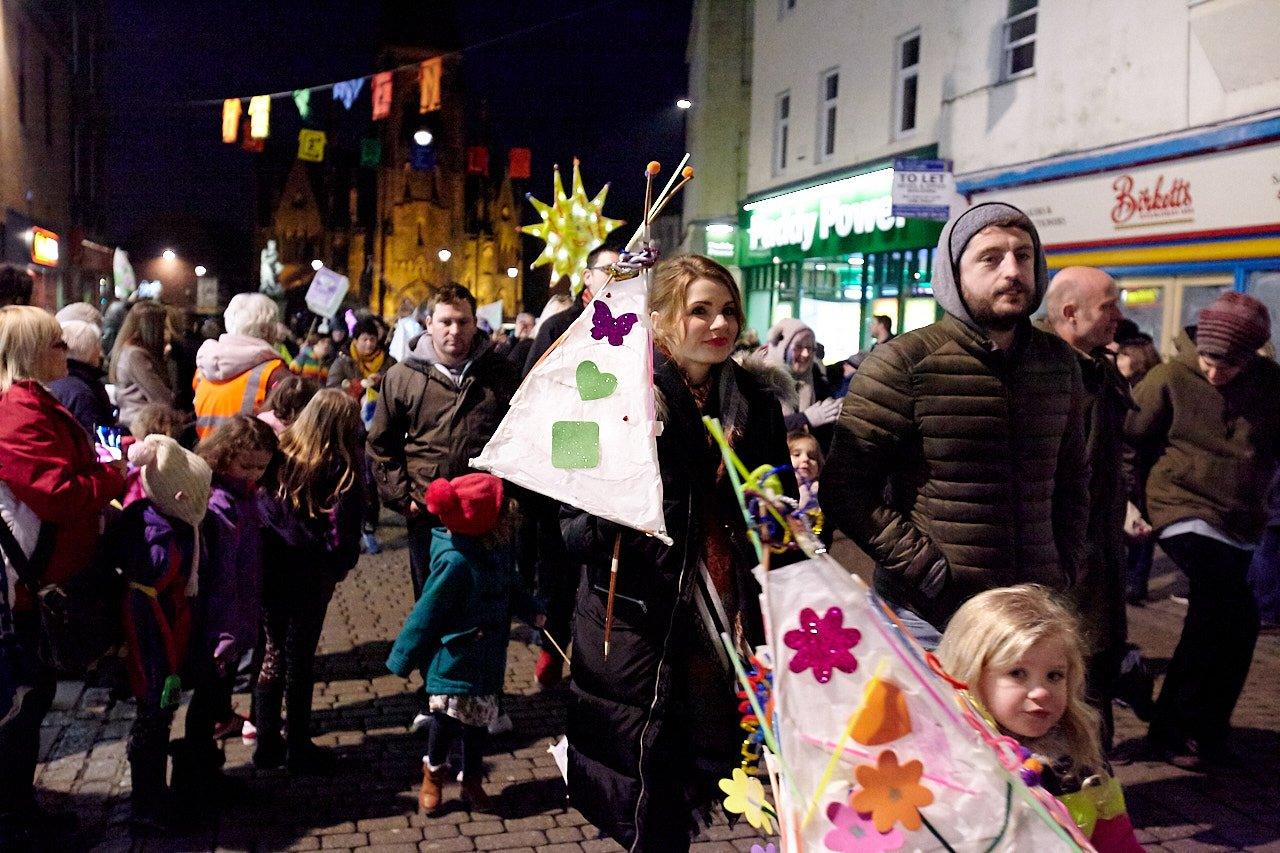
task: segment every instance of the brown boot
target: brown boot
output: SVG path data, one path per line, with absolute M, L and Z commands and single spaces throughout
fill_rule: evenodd
M 492 814 L 496 813 L 496 803 L 483 789 L 483 778 L 470 779 L 464 776 L 461 786 L 463 799 L 469 803 L 471 812 L 476 812 Z
M 430 769 L 429 765 L 424 760 L 423 765 L 423 778 L 419 795 L 419 806 L 421 811 L 428 814 L 433 812 L 440 806 L 442 799 L 442 789 L 445 779 L 445 773 L 446 767 L 442 767 L 435 770 Z

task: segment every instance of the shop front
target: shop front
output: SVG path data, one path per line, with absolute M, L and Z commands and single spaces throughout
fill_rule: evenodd
M 1120 285 L 1124 313 L 1154 338 L 1167 356 L 1180 330 L 1194 323 L 1199 310 L 1228 288 L 1251 293 L 1269 306 L 1273 323 L 1273 340 L 1280 340 L 1280 118 L 1227 127 L 1102 154 L 1032 165 L 1004 173 L 960 177 L 957 187 L 974 202 L 1000 200 L 1022 207 L 1037 223 L 1051 270 L 1077 265 L 1104 268 Z
M 58 233 L 37 223 L 28 217 L 9 209 L 6 214 L 3 233 L 4 261 L 29 270 L 34 277 L 32 304 L 54 310 L 60 307 L 62 241 Z
M 813 328 L 830 364 L 869 346 L 871 320 L 875 314 L 891 317 L 895 333 L 934 323 L 939 314 L 931 289 L 932 258 L 943 223 L 892 216 L 891 194 L 893 170 L 883 163 L 841 172 L 820 182 L 778 189 L 749 198 L 742 207 L 736 236 L 738 265 L 741 270 L 748 326 L 763 335 L 774 322 L 785 317 L 797 317 Z

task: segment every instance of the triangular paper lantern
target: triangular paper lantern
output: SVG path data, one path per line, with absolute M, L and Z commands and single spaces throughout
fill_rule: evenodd
M 603 286 L 585 311 L 535 366 L 513 397 L 510 410 L 484 449 L 470 464 L 558 501 L 656 537 L 669 544 L 662 508 L 662 485 L 657 460 L 655 411 L 652 378 L 652 335 L 647 304 L 647 275 Z

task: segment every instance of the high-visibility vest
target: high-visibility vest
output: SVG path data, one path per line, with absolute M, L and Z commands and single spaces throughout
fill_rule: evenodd
M 234 378 L 220 382 L 207 379 L 198 370 L 194 378 L 196 422 L 195 426 L 198 437 L 202 439 L 224 421 L 238 414 L 255 415 L 265 397 L 272 376 L 277 369 L 287 369 L 281 359 L 273 359 L 262 363 Z

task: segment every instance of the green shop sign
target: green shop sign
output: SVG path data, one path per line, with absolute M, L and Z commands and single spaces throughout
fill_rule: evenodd
M 740 266 L 771 263 L 775 258 L 782 262 L 886 250 L 923 248 L 935 245 L 943 223 L 892 216 L 892 193 L 893 169 L 888 167 L 750 202 L 744 205 L 740 217 L 739 250 Z

